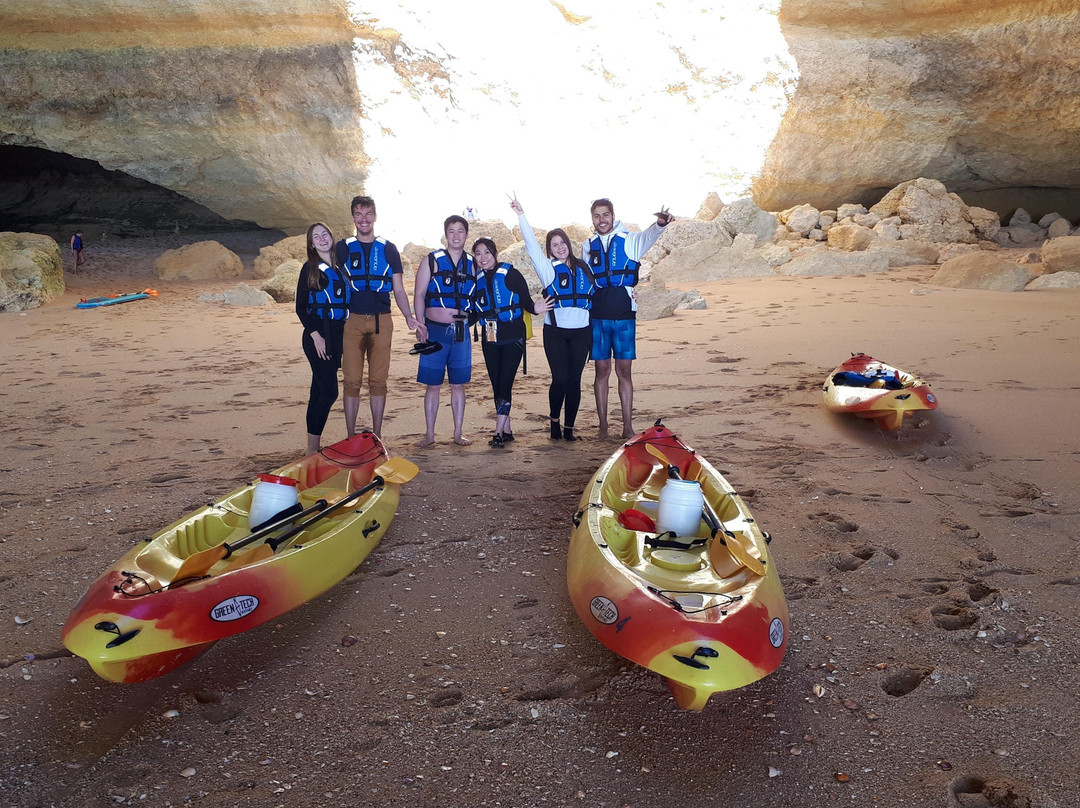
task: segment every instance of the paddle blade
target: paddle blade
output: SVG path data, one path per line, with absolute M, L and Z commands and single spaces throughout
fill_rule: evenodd
M 185 579 L 202 577 L 218 562 L 226 557 L 230 551 L 224 543 L 188 556 L 181 565 L 172 580 L 174 583 Z
M 392 457 L 383 463 L 374 470 L 374 476 L 381 476 L 386 482 L 399 484 L 410 481 L 415 477 L 419 470 L 417 465 L 402 457 Z
M 740 563 L 756 575 L 765 576 L 765 567 L 762 561 L 750 553 L 750 548 L 754 546 L 752 540 L 742 532 L 725 533 L 726 546 L 733 557 Z
M 152 289 L 147 289 L 142 292 L 149 296 L 159 296 L 159 291 Z

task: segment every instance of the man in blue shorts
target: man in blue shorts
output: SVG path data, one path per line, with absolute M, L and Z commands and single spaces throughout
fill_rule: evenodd
M 636 435 L 632 422 L 633 400 L 632 362 L 636 357 L 636 317 L 637 305 L 634 289 L 638 281 L 639 262 L 674 217 L 664 209 L 656 214 L 657 222 L 641 232 L 628 232 L 620 221 L 615 220 L 612 203 L 605 198 L 592 202 L 591 214 L 595 232 L 593 238 L 582 244 L 582 259 L 588 263 L 593 274 L 596 288 L 592 298 L 591 319 L 593 340 L 591 354 L 595 364 L 594 391 L 599 421 L 599 438 L 608 439 L 608 389 L 613 357 L 618 386 L 623 424 L 622 437 L 628 438 Z
M 472 443 L 461 434 L 466 400 L 465 385 L 471 380 L 472 346 L 469 337 L 469 315 L 473 311 L 476 286 L 476 272 L 472 257 L 464 249 L 469 226 L 465 218 L 454 215 L 444 221 L 446 249 L 434 251 L 424 258 L 417 270 L 413 300 L 414 313 L 429 341 L 439 343 L 439 350 L 420 354 L 417 381 L 426 386 L 424 401 L 426 435 L 417 446 L 425 448 L 435 443 L 434 427 L 439 407 L 441 387 L 445 378 L 449 378 L 454 425 L 453 442 L 462 447 Z

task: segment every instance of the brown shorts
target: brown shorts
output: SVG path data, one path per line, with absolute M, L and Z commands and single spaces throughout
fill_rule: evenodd
M 362 386 L 365 360 L 368 364 L 368 384 L 370 396 L 386 396 L 393 330 L 393 317 L 391 313 L 378 315 L 378 333 L 376 334 L 376 315 L 359 315 L 351 312 L 344 326 L 342 365 L 344 397 L 359 397 Z

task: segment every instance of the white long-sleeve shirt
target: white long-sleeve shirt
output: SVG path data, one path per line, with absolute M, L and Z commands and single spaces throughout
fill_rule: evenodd
M 605 253 L 609 249 L 611 238 L 618 233 L 625 235 L 627 257 L 631 260 L 639 262 L 661 235 L 663 228 L 655 222 L 643 231 L 635 232 L 628 231 L 620 220 L 616 222 L 610 232 L 602 236 L 594 232 L 592 237 L 600 239 Z M 632 287 L 616 287 L 623 289 L 624 293 L 630 298 L 631 310 L 637 312 L 637 303 Z M 582 243 L 581 255 L 582 259 L 588 264 L 591 257 L 590 242 Z
M 553 283 L 556 275 L 552 260 L 548 257 L 536 238 L 533 230 L 523 212 L 518 218 L 528 254 L 544 290 Z M 556 325 L 562 328 L 582 328 L 590 325 L 590 312 L 586 309 L 575 307 L 564 307 L 545 313 L 544 325 Z M 553 320 L 552 314 L 556 315 Z

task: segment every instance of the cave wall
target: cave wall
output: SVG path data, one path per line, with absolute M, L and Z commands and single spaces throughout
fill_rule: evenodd
M 1020 204 L 1037 213 L 1052 210 L 1080 217 L 1080 74 L 1076 69 L 1080 40 L 1080 6 L 1073 0 L 840 0 L 783 0 L 779 21 L 800 72 L 799 84 L 754 186 L 754 198 L 764 209 L 779 210 L 803 203 L 830 209 L 843 202 L 872 203 L 901 181 L 921 176 L 939 179 L 971 203 L 985 205 L 1004 213 Z
M 362 189 L 367 163 L 359 127 L 360 102 L 352 59 L 352 27 L 344 2 L 313 3 L 308 0 L 126 2 L 115 0 L 6 0 L 0 12 L 0 144 L 35 147 L 95 161 L 103 166 L 172 190 L 228 218 L 296 231 L 318 218 L 347 221 L 347 200 Z

